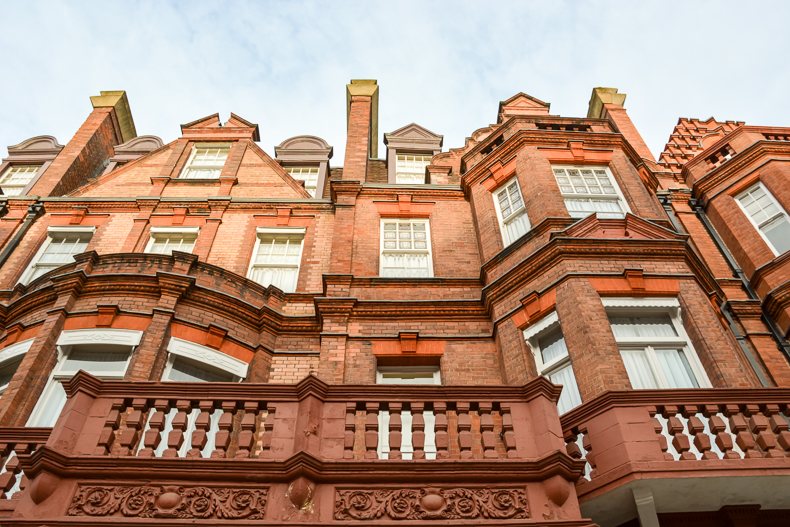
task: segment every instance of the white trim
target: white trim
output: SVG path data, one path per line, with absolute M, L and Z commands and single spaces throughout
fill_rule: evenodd
M 680 306 L 678 299 L 674 297 L 655 298 L 611 297 L 603 297 L 601 300 L 604 307 L 609 308 L 636 308 L 640 309 L 647 308 L 679 308 Z
M 31 338 L 11 345 L 0 350 L 0 363 L 10 360 L 20 355 L 26 354 L 35 339 Z
M 430 223 L 429 218 L 380 218 L 379 233 L 380 248 L 379 253 L 379 276 L 384 277 L 383 273 L 384 267 L 383 263 L 385 251 L 389 253 L 400 253 L 425 254 L 427 251 L 428 263 L 428 276 L 424 277 L 386 277 L 389 278 L 412 278 L 416 279 L 423 278 L 430 278 L 434 277 L 434 271 L 432 251 L 432 241 Z M 384 249 L 384 223 L 424 223 L 426 227 L 426 250 L 418 250 Z M 396 243 L 400 241 L 396 239 Z
M 559 322 L 558 316 L 556 312 L 552 312 L 539 320 L 538 322 L 531 325 L 523 331 L 524 340 L 529 340 L 537 336 L 545 330 L 549 329 L 553 325 Z
M 499 195 L 503 192 L 507 193 L 507 188 L 512 182 L 516 182 L 516 189 L 521 199 L 522 207 L 517 214 L 513 213 L 508 217 L 509 223 L 516 221 L 523 215 L 526 222 L 526 230 L 518 237 L 522 236 L 531 230 L 531 224 L 527 212 L 523 194 L 520 189 L 520 185 L 516 176 L 513 176 L 498 188 L 491 193 L 500 229 L 500 233 L 502 238 L 503 244 L 506 247 L 513 243 L 517 238 L 511 240 L 505 223 L 505 219 L 502 214 L 501 207 L 499 200 Z M 508 193 L 508 200 L 510 203 L 510 197 Z
M 261 239 L 261 235 L 274 234 L 286 234 L 291 235 L 298 234 L 302 234 L 298 259 L 298 263 L 296 266 L 296 282 L 295 280 L 293 291 L 283 291 L 286 292 L 295 292 L 298 285 L 299 276 L 301 272 L 301 264 L 303 256 L 304 247 L 304 243 L 306 235 L 306 228 L 300 227 L 256 227 L 256 240 L 249 261 L 246 277 L 252 280 L 251 276 L 255 265 L 255 261 L 260 247 Z M 273 284 L 267 284 L 266 287 Z
M 138 330 L 118 329 L 109 329 L 94 329 L 66 330 L 62 331 L 56 343 L 59 346 L 63 346 L 83 344 L 93 344 L 97 343 L 119 345 L 123 345 L 133 347 L 138 346 L 142 338 L 143 332 Z
M 33 273 L 36 266 L 47 249 L 52 242 L 54 235 L 65 233 L 90 233 L 92 237 L 95 232 L 95 227 L 91 226 L 87 227 L 76 227 L 72 226 L 56 227 L 50 226 L 47 230 L 47 235 L 46 237 L 20 277 L 18 283 L 26 284 L 30 281 L 30 277 Z M 90 239 L 87 243 L 90 244 Z
M 181 339 L 172 336 L 168 344 L 167 350 L 170 354 L 184 357 L 230 373 L 242 379 L 246 378 L 248 371 L 249 365 L 245 362 L 214 349 Z
M 759 179 L 755 184 L 751 185 L 746 189 L 736 195 L 735 200 L 744 214 L 763 239 L 775 256 L 780 254 L 774 245 L 765 234 L 761 226 L 756 222 L 752 216 L 746 209 L 741 200 L 747 194 L 753 191 L 756 187 L 760 187 L 768 198 L 769 198 L 781 213 L 771 219 L 765 221 L 766 225 L 780 216 L 784 216 L 786 222 L 790 223 L 790 216 L 784 208 L 766 186 Z
M 150 229 L 150 233 L 159 234 L 178 234 L 182 233 L 187 234 L 199 234 L 200 227 L 153 227 L 153 225 Z

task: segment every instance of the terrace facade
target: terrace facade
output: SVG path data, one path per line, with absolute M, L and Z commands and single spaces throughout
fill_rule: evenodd
M 224 121 L 217 113 L 185 124 L 174 142 L 137 134 L 126 92 L 114 91 L 91 97 L 93 110 L 68 143 L 41 135 L 9 147 L 0 169 L 0 520 L 3 526 L 110 525 L 466 525 L 553 526 L 782 525 L 790 512 L 790 449 L 790 129 L 750 126 L 734 121 L 681 119 L 656 162 L 624 108 L 625 95 L 612 88 L 594 88 L 586 118 L 554 116 L 548 103 L 521 92 L 500 103 L 493 123 L 472 132 L 461 147 L 443 150 L 443 136 L 409 120 L 383 136 L 386 152 L 379 158 L 379 87 L 374 80 L 353 80 L 346 86 L 347 138 L 343 167 L 332 165 L 333 146 L 310 134 L 284 139 L 267 154 L 257 125 L 234 113 Z

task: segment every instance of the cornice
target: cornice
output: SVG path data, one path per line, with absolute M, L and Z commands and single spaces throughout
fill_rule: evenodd
M 480 319 L 488 320 L 488 312 L 477 298 L 476 300 L 443 300 L 438 302 L 434 300 L 403 300 L 381 301 L 358 301 L 354 307 L 351 314 L 354 318 L 382 317 L 404 319 L 425 318 L 434 318 L 445 319 L 449 318 Z
M 464 192 L 460 186 L 452 185 L 441 185 L 419 184 L 412 185 L 392 184 L 378 184 L 364 183 L 360 189 L 359 197 L 384 197 L 390 199 L 397 200 L 397 195 L 408 194 L 420 199 L 433 199 L 446 201 L 459 200 L 465 200 L 465 196 Z

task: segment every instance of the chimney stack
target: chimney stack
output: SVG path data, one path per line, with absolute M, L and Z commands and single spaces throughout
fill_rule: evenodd
M 378 88 L 376 80 L 354 79 L 346 86 L 347 104 L 347 136 L 343 174 L 343 180 L 365 181 L 368 158 L 378 158 Z

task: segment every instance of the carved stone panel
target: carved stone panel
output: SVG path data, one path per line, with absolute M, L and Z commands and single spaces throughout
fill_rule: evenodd
M 525 489 L 521 488 L 429 488 L 355 490 L 336 490 L 334 519 L 339 520 L 375 520 L 383 517 L 393 520 L 410 520 L 489 519 L 493 520 L 530 518 Z
M 115 516 L 149 518 L 216 519 L 243 519 L 252 520 L 264 518 L 268 492 L 268 488 L 238 488 L 198 486 L 194 487 L 178 486 L 147 485 L 145 486 L 80 486 L 77 491 L 67 512 L 68 516 Z

